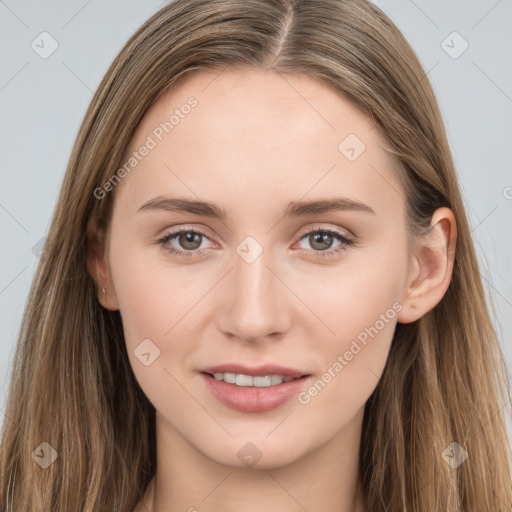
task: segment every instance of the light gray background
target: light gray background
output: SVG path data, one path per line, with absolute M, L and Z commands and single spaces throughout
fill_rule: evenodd
M 0 225 L 2 242 L 0 274 L 0 322 L 2 326 L 0 369 L 0 423 L 3 413 L 12 357 L 29 288 L 38 262 L 37 250 L 48 229 L 73 142 L 89 102 L 108 66 L 130 35 L 164 3 L 153 0 L 69 0 L 65 1 L 0 0 L 0 184 Z M 445 121 L 482 268 L 482 273 L 488 296 L 496 310 L 496 322 L 509 369 L 512 368 L 512 241 L 510 225 L 512 218 L 512 60 L 512 0 L 434 0 L 376 0 L 377 4 L 393 19 L 417 52 L 436 93 Z M 51 49 L 52 37 L 59 46 L 48 58 L 42 58 L 31 46 L 40 52 Z

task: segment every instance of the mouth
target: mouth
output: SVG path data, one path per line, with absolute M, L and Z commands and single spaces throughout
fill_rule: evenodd
M 235 369 L 234 365 L 229 367 L 224 366 L 199 372 L 205 383 L 207 389 L 217 401 L 228 408 L 247 413 L 260 413 L 269 411 L 288 402 L 305 388 L 312 375 L 294 370 L 274 367 L 267 367 L 268 372 L 260 368 L 244 369 L 243 373 L 239 365 L 235 368 L 239 371 L 226 371 Z
M 239 374 L 231 372 L 218 372 L 214 373 L 202 372 L 204 374 L 216 380 L 221 381 L 241 387 L 250 387 L 261 388 L 272 387 L 310 376 L 306 374 L 298 376 L 286 376 L 278 374 L 266 375 L 248 375 L 239 373 Z

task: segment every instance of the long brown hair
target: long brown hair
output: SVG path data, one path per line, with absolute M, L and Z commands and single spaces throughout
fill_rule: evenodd
M 511 399 L 508 378 L 501 349 L 489 314 L 469 228 L 440 111 L 429 82 L 416 55 L 399 30 L 379 8 L 365 0 L 174 0 L 151 17 L 127 42 L 106 73 L 89 106 L 72 151 L 42 257 L 29 294 L 14 359 L 0 447 L 0 509 L 9 512 L 132 511 L 156 469 L 155 410 L 138 385 L 128 361 L 119 311 L 108 311 L 98 304 L 96 286 L 86 268 L 87 228 L 91 220 L 108 227 L 115 190 L 99 201 L 93 192 L 116 174 L 133 133 L 149 107 L 174 80 L 188 70 L 243 66 L 314 77 L 345 97 L 371 118 L 388 142 L 390 150 L 399 163 L 412 234 L 426 227 L 436 207 L 451 207 L 457 221 L 457 245 L 452 281 L 440 304 L 418 321 L 397 326 L 384 374 L 366 405 L 360 454 L 363 487 L 369 511 L 511 512 L 512 504 L 510 449 L 502 408 Z M 456 469 L 446 462 L 446 451 L 455 441 L 469 454 Z M 57 454 L 57 459 L 45 469 L 37 462 L 38 458 L 51 462 Z

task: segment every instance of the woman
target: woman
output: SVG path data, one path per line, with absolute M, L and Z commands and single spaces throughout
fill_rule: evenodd
M 471 237 L 442 120 L 432 89 L 410 45 L 380 9 L 366 1 L 176 0 L 162 8 L 135 33 L 116 58 L 94 96 L 72 152 L 46 246 L 30 294 L 19 339 L 1 446 L 0 509 L 43 511 L 281 510 L 394 511 L 509 511 L 512 505 L 510 449 L 501 407 L 510 397 L 502 355 L 488 312 Z

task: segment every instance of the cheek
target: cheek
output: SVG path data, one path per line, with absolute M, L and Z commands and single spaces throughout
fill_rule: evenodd
M 309 422 L 314 425 L 313 418 L 320 419 L 327 425 L 325 435 L 333 433 L 342 425 L 348 424 L 367 401 L 375 389 L 384 370 L 389 353 L 397 320 L 397 316 L 402 307 L 399 301 L 390 302 L 387 296 L 374 296 L 373 303 L 352 301 L 344 308 L 340 308 L 337 324 L 333 324 L 336 336 L 317 338 L 320 342 L 309 348 L 321 354 L 322 368 L 321 372 L 313 377 L 310 384 L 298 397 L 298 401 L 309 416 Z
M 182 273 L 179 268 L 170 269 L 159 247 L 155 246 L 127 246 L 121 243 L 122 239 L 130 240 L 130 234 L 113 238 L 111 249 L 111 270 L 117 299 L 124 326 L 132 343 L 145 338 L 163 339 L 165 335 L 179 319 L 186 313 L 187 296 L 193 295 L 189 280 L 188 286 L 181 277 Z
M 127 350 L 131 364 L 137 379 L 150 399 L 158 395 L 157 388 L 164 383 L 174 384 L 167 371 L 176 374 L 176 369 L 188 364 L 188 357 L 195 349 L 195 340 L 200 339 L 196 319 L 205 315 L 204 304 L 201 300 L 211 286 L 215 276 L 205 279 L 202 284 L 196 271 L 170 264 L 160 252 L 158 248 L 141 248 L 119 249 L 120 245 L 112 245 L 111 258 L 112 276 L 123 325 Z
M 331 347 L 335 345 L 342 348 L 346 342 L 356 337 L 367 328 L 372 327 L 391 306 L 402 298 L 406 275 L 407 257 L 406 252 L 389 248 L 379 249 L 373 251 L 361 252 L 349 257 L 338 266 L 312 268 L 307 272 L 296 272 L 288 277 L 288 282 L 293 283 L 293 287 L 299 297 L 304 297 L 309 316 L 302 316 L 302 324 L 319 331 L 322 323 L 324 333 L 318 338 L 318 332 L 314 339 L 326 339 Z M 383 327 L 379 321 L 377 326 L 384 336 L 389 336 L 388 320 Z M 397 321 L 393 308 L 388 315 Z M 320 321 L 316 322 L 315 317 Z
M 171 414 L 190 408 L 190 399 L 178 383 L 182 378 L 174 371 L 183 364 L 193 347 L 190 337 L 183 332 L 183 328 L 186 324 L 187 314 L 194 302 L 194 293 L 180 277 L 179 270 L 171 271 L 163 266 L 161 261 L 149 261 L 147 249 L 139 251 L 135 250 L 112 251 L 112 275 L 123 324 L 127 353 L 136 379 L 147 397 L 157 410 L 164 410 Z M 168 397 L 173 396 L 173 407 L 169 410 Z
M 323 371 L 299 399 L 303 405 L 314 404 L 315 409 L 328 411 L 337 422 L 350 417 L 363 405 L 375 389 L 385 367 L 397 321 L 397 317 L 402 308 L 400 301 L 405 273 L 405 253 L 391 252 L 389 258 L 377 257 L 339 268 L 336 275 L 324 275 L 314 280 L 314 286 L 309 288 L 308 305 L 318 314 L 324 326 L 309 320 L 310 330 L 308 339 L 315 340 L 309 347 L 309 351 L 320 355 Z M 343 404 L 341 408 L 332 407 L 333 402 Z M 318 336 L 321 328 L 324 335 Z

